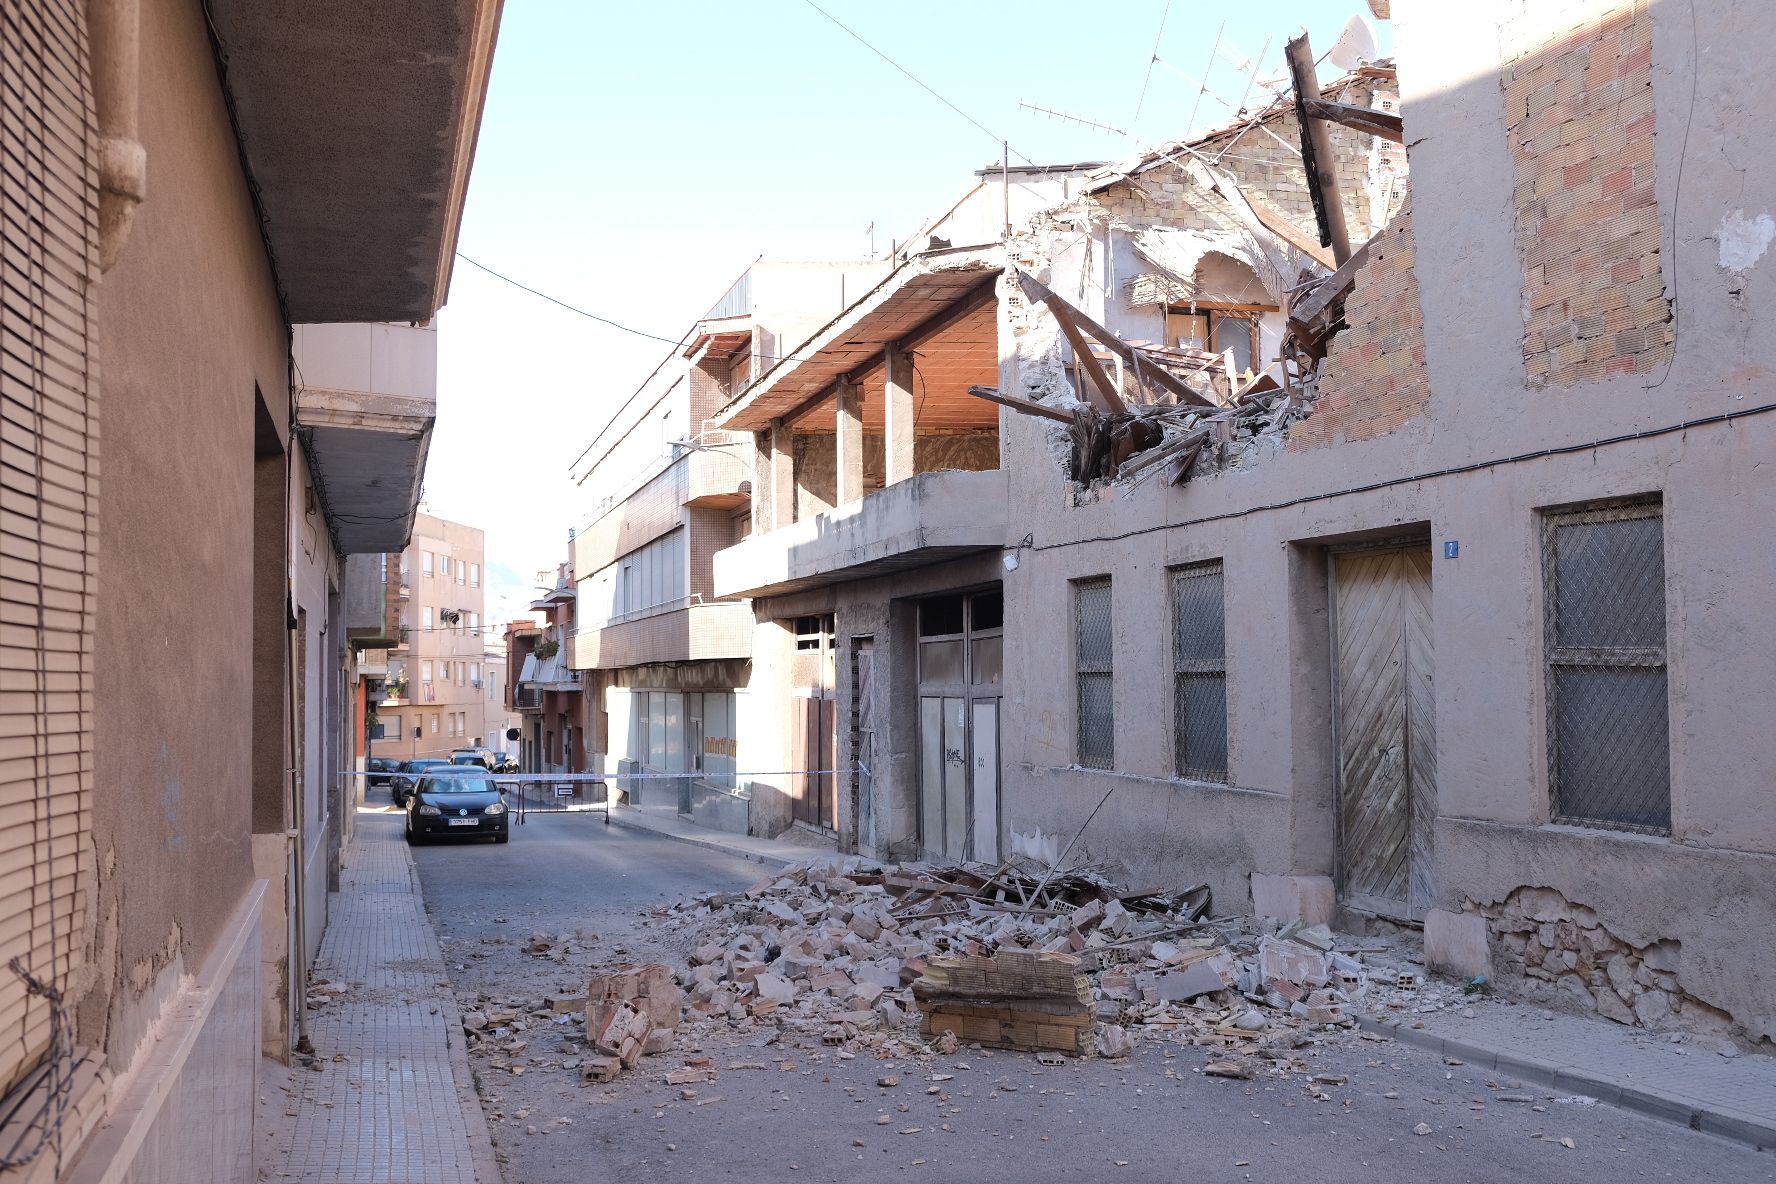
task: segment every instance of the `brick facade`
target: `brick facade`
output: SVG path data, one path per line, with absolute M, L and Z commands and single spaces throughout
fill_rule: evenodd
M 1645 0 L 1631 0 L 1597 16 L 1598 3 L 1527 6 L 1506 30 L 1508 59 L 1503 76 L 1508 141 L 1516 166 L 1516 224 L 1524 271 L 1524 358 L 1530 386 L 1566 386 L 1618 374 L 1648 373 L 1671 359 L 1673 330 L 1660 256 L 1661 230 L 1654 185 L 1654 113 L 1651 77 L 1652 23 Z
M 1425 359 L 1424 322 L 1414 270 L 1415 243 L 1409 203 L 1371 243 L 1368 260 L 1358 272 L 1345 303 L 1346 328 L 1333 337 L 1320 372 L 1319 392 L 1309 416 L 1289 432 L 1289 448 L 1297 451 L 1342 441 L 1368 439 L 1388 433 L 1425 412 L 1429 402 L 1429 385 Z

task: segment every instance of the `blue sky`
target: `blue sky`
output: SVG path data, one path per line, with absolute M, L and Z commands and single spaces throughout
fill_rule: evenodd
M 801 0 L 613 4 L 598 0 L 507 0 L 458 248 L 466 256 L 570 303 L 663 337 L 676 338 L 754 258 L 839 258 L 865 255 L 871 221 L 882 249 L 962 193 L 975 170 L 999 158 L 998 138 L 1037 163 L 1116 158 L 1152 142 L 1226 121 L 1231 110 L 1196 90 L 1206 71 L 1212 93 L 1237 104 L 1247 81 L 1225 58 L 1210 62 L 1219 32 L 1224 50 L 1261 61 L 1260 76 L 1281 74 L 1281 43 L 1305 25 L 1322 55 L 1363 0 L 1246 0 L 1238 5 L 1158 0 L 1101 0 L 1097 3 L 902 0 L 898 6 L 819 0 L 820 5 L 992 132 L 973 126 Z M 580 525 L 583 508 L 565 477 L 568 465 L 668 348 L 561 310 L 459 261 L 440 325 L 440 412 L 427 475 L 429 510 L 485 529 L 489 558 L 524 577 L 564 558 L 568 527 Z M 1019 99 L 1112 124 L 1132 134 L 1130 140 L 1020 109 Z M 1389 52 L 1388 24 L 1376 26 L 1381 54 Z

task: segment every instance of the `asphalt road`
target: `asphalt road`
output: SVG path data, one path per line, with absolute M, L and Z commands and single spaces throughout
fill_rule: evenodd
M 1397 1043 L 1348 1040 L 1309 1052 L 1313 1074 L 1344 1075 L 1348 1083 L 1313 1085 L 1308 1076 L 1246 1082 L 1203 1077 L 1206 1050 L 1146 1039 L 1128 1061 L 1083 1060 L 1045 1069 L 1029 1055 L 971 1049 L 925 1061 L 840 1057 L 814 1044 L 758 1046 L 757 1032 L 652 1057 L 613 1085 L 590 1086 L 549 1060 L 566 1056 L 549 1033 L 530 1037 L 531 1070 L 515 1077 L 480 1053 L 471 1059 L 508 1184 L 578 1184 L 586 1180 L 680 1181 L 801 1179 L 855 1183 L 912 1179 L 1058 1181 L 1402 1181 L 1618 1184 L 1629 1181 L 1776 1182 L 1776 1157 L 1650 1118 L 1498 1079 Z M 559 989 L 582 991 L 589 967 L 641 959 L 680 960 L 688 936 L 650 931 L 645 910 L 685 894 L 742 888 L 767 874 L 759 865 L 583 816 L 532 817 L 504 847 L 480 843 L 415 850 L 421 881 L 459 997 L 517 1000 Z M 716 1064 L 769 1062 L 767 1070 L 726 1070 L 687 1099 L 663 1075 L 699 1050 Z M 524 952 L 533 931 L 557 942 L 548 956 Z M 1530 1101 L 1504 1101 L 1501 1087 Z

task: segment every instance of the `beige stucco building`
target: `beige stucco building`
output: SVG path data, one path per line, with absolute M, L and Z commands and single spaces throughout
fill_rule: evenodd
M 1391 140 L 1332 125 L 1333 167 L 1355 260 L 1322 256 L 1305 173 L 1275 142 L 1300 140 L 1290 106 L 1246 126 L 1068 179 L 1069 190 L 1017 229 L 909 253 L 884 282 L 721 408 L 713 424 L 757 439 L 751 537 L 714 557 L 715 594 L 753 598 L 753 727 L 791 768 L 829 752 L 846 773 L 838 785 L 753 786 L 752 827 L 829 817 L 842 846 L 897 858 L 1055 854 L 1095 810 L 1077 852 L 1138 882 L 1212 883 L 1216 905 L 1366 925 L 1421 925 L 1440 968 L 1491 975 L 1508 990 L 1655 1029 L 1678 1025 L 1776 1039 L 1770 942 L 1746 942 L 1776 915 L 1767 731 L 1746 726 L 1745 705 L 1776 697 L 1776 661 L 1759 625 L 1769 612 L 1771 340 L 1770 164 L 1756 146 L 1776 116 L 1755 60 L 1691 47 L 1753 44 L 1750 15 L 1727 1 L 1442 4 L 1392 3 L 1399 69 L 1371 68 L 1329 85 L 1323 99 L 1404 117 Z M 1272 429 L 1213 436 L 1137 481 L 1141 443 L 1110 454 L 1112 479 L 1085 481 L 1069 428 L 1095 383 L 1085 351 L 1127 392 L 1147 381 L 1123 357 L 1141 342 L 1202 347 L 1270 366 L 1284 343 L 1292 390 Z M 1121 350 L 1070 344 L 1026 277 L 1107 330 Z M 993 387 L 1019 410 L 970 405 L 968 386 Z M 929 435 L 955 450 L 973 433 L 979 458 L 935 457 Z M 1289 318 L 1325 308 L 1312 333 Z
M 385 624 L 345 609 L 349 559 L 404 546 L 435 410 L 435 390 L 394 391 L 350 366 L 328 373 L 328 362 L 395 335 L 389 356 L 424 370 L 430 338 L 399 332 L 428 322 L 444 299 L 499 5 L 431 5 L 384 42 L 354 36 L 360 6 L 322 1 L 287 10 L 223 0 L 2 0 L 7 82 L 0 92 L 8 149 L 0 160 L 0 257 L 8 281 L 0 344 L 5 451 L 0 549 L 0 801 L 10 816 L 0 938 L 47 993 L 0 973 L 0 1078 L 11 1179 L 179 1181 L 252 1177 L 260 1054 L 286 1057 L 300 1034 L 306 978 L 351 820 L 348 719 L 355 636 L 385 634 Z M 331 346 L 302 341 L 296 327 L 325 325 Z M 43 1103 L 55 1082 L 67 1082 L 66 1109 Z

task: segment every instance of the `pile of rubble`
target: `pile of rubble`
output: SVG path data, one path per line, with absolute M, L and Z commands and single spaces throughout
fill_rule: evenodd
M 663 909 L 651 920 L 664 930 L 690 930 L 696 946 L 679 978 L 688 999 L 687 1023 L 750 1029 L 764 1023 L 850 1049 L 953 1051 L 958 1041 L 1072 1054 L 1126 1055 L 1141 1034 L 1262 1056 L 1297 1047 L 1317 1032 L 1355 1027 L 1353 1005 L 1371 991 L 1372 969 L 1361 954 L 1340 952 L 1326 927 L 1283 927 L 1260 918 L 1210 918 L 1208 890 L 1126 892 L 1090 871 L 1046 876 L 1035 867 L 969 865 L 915 872 L 880 869 L 852 858 L 790 869 L 739 894 L 707 895 Z M 1245 1076 L 1251 1066 L 1236 1058 L 1223 1071 Z M 908 1031 L 914 1012 L 921 1015 L 920 1036 Z
M 1408 1014 L 1466 1005 L 1462 987 L 1425 984 L 1384 942 L 1352 937 L 1341 950 L 1325 926 L 1284 926 L 1265 918 L 1211 916 L 1209 888 L 1128 891 L 1089 869 L 1056 874 L 1031 861 L 921 869 L 886 869 L 852 857 L 789 868 L 739 894 L 710 894 L 656 909 L 647 917 L 650 931 L 691 949 L 685 965 L 625 965 L 593 972 L 585 991 L 495 1005 L 485 997 L 470 1002 L 462 1017 L 470 1048 L 516 1077 L 531 1069 L 564 1068 L 592 1082 L 609 1082 L 647 1056 L 674 1051 L 702 1052 L 706 1042 L 732 1036 L 753 1046 L 825 1044 L 840 1055 L 919 1056 L 954 1052 L 961 1043 L 1034 1051 L 1046 1061 L 1066 1055 L 1127 1056 L 1142 1037 L 1193 1045 L 1209 1051 L 1205 1074 L 1238 1077 L 1309 1070 L 1297 1050 L 1358 1026 L 1355 1008 Z M 701 1080 L 689 1059 L 669 1079 Z M 558 941 L 532 939 L 546 958 Z

